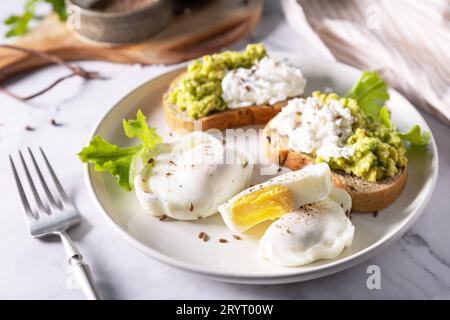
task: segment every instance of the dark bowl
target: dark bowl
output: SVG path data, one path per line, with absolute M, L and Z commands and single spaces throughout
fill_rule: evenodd
M 164 29 L 169 23 L 172 16 L 172 0 L 154 0 L 137 8 L 124 11 L 109 12 L 93 8 L 94 0 L 66 0 L 69 14 L 68 26 L 82 36 L 88 39 L 101 42 L 114 43 L 119 43 L 136 42 L 144 39 Z

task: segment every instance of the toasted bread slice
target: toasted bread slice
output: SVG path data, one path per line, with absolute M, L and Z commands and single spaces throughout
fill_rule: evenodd
M 275 103 L 274 105 L 258 105 L 233 109 L 229 109 L 211 114 L 201 118 L 198 120 L 201 125 L 201 130 L 205 131 L 213 128 L 223 130 L 230 128 L 235 128 L 250 125 L 265 124 L 271 119 L 287 104 L 287 100 L 286 100 Z M 184 129 L 190 131 L 194 131 L 194 120 L 188 116 L 187 112 L 179 110 L 177 106 L 169 102 L 169 95 L 170 93 L 180 80 L 185 73 L 182 73 L 172 81 L 168 91 L 163 95 L 163 109 L 168 126 L 173 130 L 180 129 Z
M 374 212 L 386 208 L 394 202 L 403 190 L 407 179 L 407 168 L 405 167 L 399 171 L 395 177 L 385 179 L 375 182 L 371 182 L 357 176 L 340 171 L 333 171 L 332 176 L 334 185 L 347 191 L 350 195 L 352 199 L 352 210 L 360 212 Z M 314 163 L 314 159 L 308 155 L 290 150 L 286 146 L 286 140 L 282 139 L 273 139 L 271 130 L 268 124 L 264 130 L 264 134 L 266 138 L 266 151 L 269 157 L 278 162 L 280 166 L 284 166 L 292 170 L 298 170 L 310 164 Z

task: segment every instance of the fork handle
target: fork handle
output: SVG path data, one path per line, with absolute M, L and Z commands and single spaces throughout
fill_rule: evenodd
M 84 262 L 81 254 L 66 232 L 64 231 L 57 233 L 60 237 L 66 253 L 69 265 L 72 267 L 75 280 L 80 287 L 83 292 L 88 300 L 99 300 L 100 298 L 95 287 L 94 281 L 88 264 Z

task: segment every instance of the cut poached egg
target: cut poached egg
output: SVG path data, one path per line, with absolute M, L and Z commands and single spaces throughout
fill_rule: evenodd
M 281 175 L 245 190 L 235 196 L 225 203 L 220 205 L 218 209 L 225 223 L 232 232 L 243 232 L 255 225 L 267 220 L 275 220 L 305 204 L 311 203 L 322 200 L 328 197 L 332 189 L 331 171 L 327 164 L 323 163 L 309 166 L 301 170 L 289 172 Z
M 352 243 L 354 232 L 354 227 L 346 215 L 345 211 L 351 209 L 351 197 L 343 190 L 335 188 L 327 199 L 302 206 L 298 210 L 292 211 L 270 225 L 261 239 L 260 238 L 259 249 L 261 257 L 281 266 L 293 267 L 307 264 L 320 259 L 332 259 L 338 256 L 344 249 Z

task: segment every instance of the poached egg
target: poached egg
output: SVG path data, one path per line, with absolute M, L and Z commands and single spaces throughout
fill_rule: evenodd
M 305 205 L 285 215 L 270 225 L 261 239 L 259 245 L 260 256 L 275 264 L 288 267 L 292 267 L 304 265 L 320 259 L 332 259 L 340 255 L 344 248 L 348 246 L 352 243 L 354 232 L 354 227 L 344 211 L 351 209 L 351 198 L 344 190 L 338 189 L 334 189 L 330 196 L 324 200 Z
M 142 207 L 150 214 L 154 216 L 166 216 L 180 220 L 194 220 L 204 218 L 217 213 L 217 206 L 244 189 L 249 185 L 253 169 L 249 156 L 242 151 L 227 146 L 210 134 L 203 132 L 193 132 L 184 136 L 175 143 L 166 143 L 161 146 L 161 151 L 151 162 L 135 179 L 135 193 Z M 230 158 L 233 154 L 232 161 L 225 161 Z
M 225 203 L 220 205 L 218 209 L 225 223 L 231 231 L 239 233 L 247 230 L 253 226 L 267 220 L 275 220 L 292 211 L 306 204 L 322 200 L 328 197 L 332 189 L 331 171 L 327 164 L 322 163 L 309 166 L 301 170 L 286 173 L 271 179 L 261 184 L 256 185 L 245 190 L 235 196 Z

